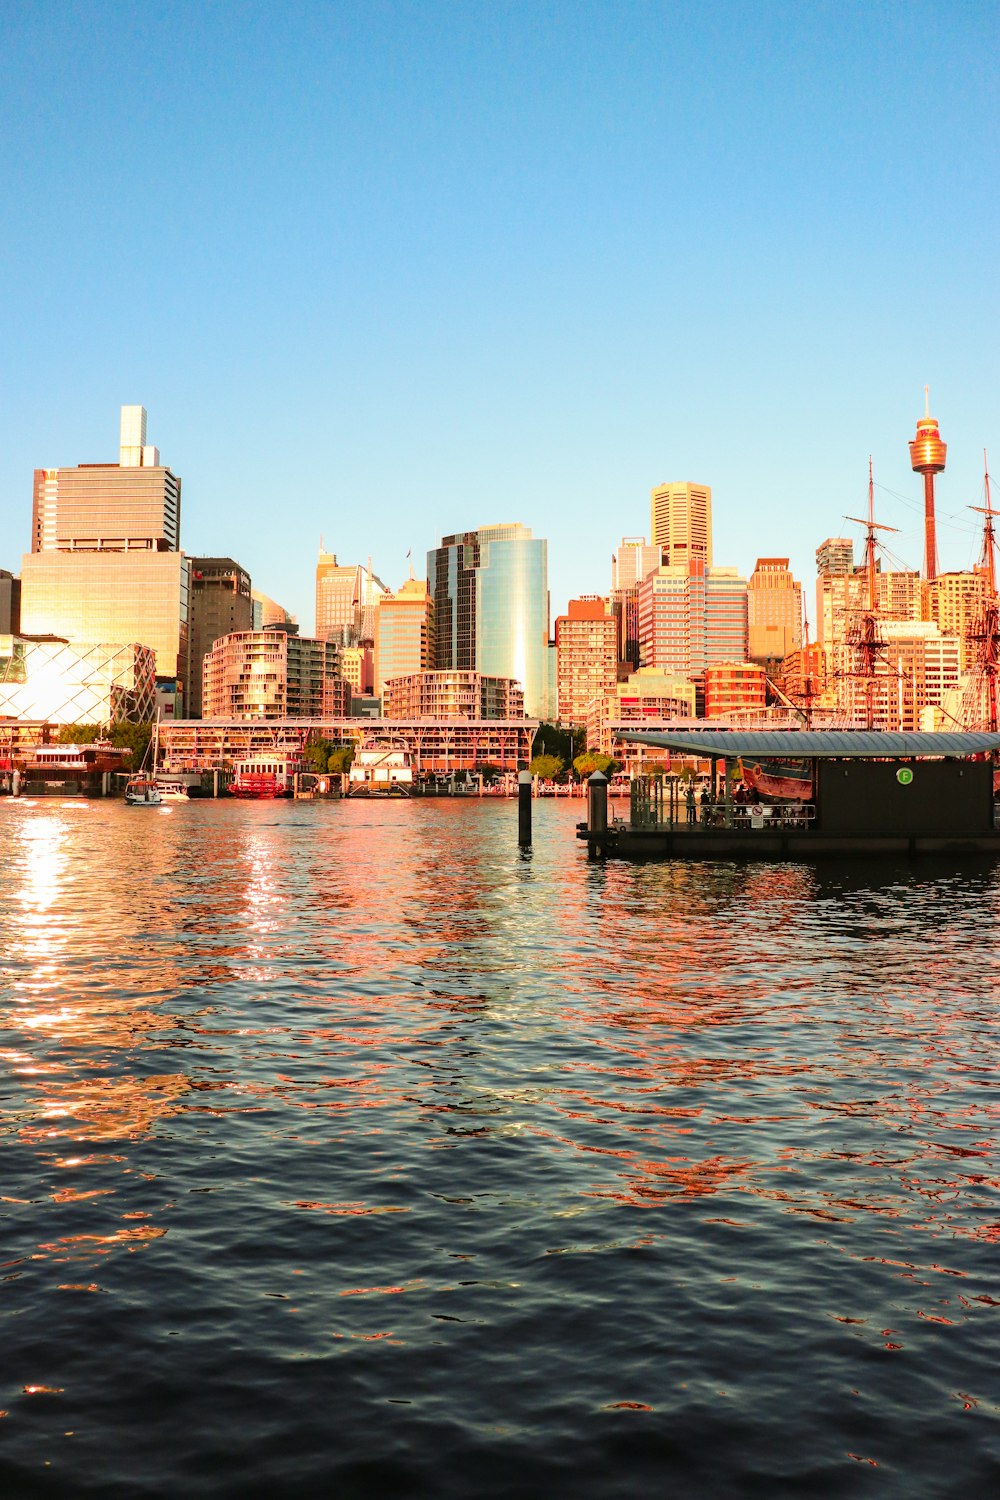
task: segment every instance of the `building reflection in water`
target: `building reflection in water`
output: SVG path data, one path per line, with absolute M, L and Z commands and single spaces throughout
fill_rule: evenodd
M 515 848 L 516 807 L 431 802 L 400 805 L 214 806 L 153 823 L 123 822 L 84 845 L 79 834 L 95 819 L 45 813 L 19 825 L 11 884 L 16 921 L 5 961 L 18 1026 L 8 1060 L 22 1088 L 21 1144 L 66 1162 L 122 1152 L 179 1116 L 260 1115 L 272 1144 L 320 1136 L 338 1160 L 364 1163 L 366 1178 L 287 1193 L 296 1210 L 355 1217 L 404 1212 L 400 1183 L 420 1174 L 419 1153 L 456 1153 L 426 1160 L 431 1180 L 462 1175 L 463 1152 L 516 1143 L 525 1195 L 546 1195 L 556 1217 L 715 1200 L 714 1213 L 738 1223 L 751 1199 L 825 1222 L 864 1214 L 880 1224 L 917 1212 L 935 1234 L 947 1223 L 947 1196 L 996 1187 L 984 1163 L 990 1147 L 975 1086 L 983 1059 L 970 1045 L 969 1013 L 987 1016 L 998 963 L 978 947 L 977 915 L 998 912 L 998 884 L 991 872 L 970 882 L 795 865 L 648 865 L 590 862 L 572 840 L 573 809 L 536 809 L 536 842 L 527 859 Z M 514 1190 L 478 1185 L 479 1202 Z M 84 1181 L 67 1185 L 93 1211 Z

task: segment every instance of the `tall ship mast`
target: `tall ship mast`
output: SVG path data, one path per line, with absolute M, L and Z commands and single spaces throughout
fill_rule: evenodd
M 842 675 L 858 679 L 863 683 L 865 707 L 865 727 L 870 730 L 875 727 L 876 680 L 878 663 L 885 658 L 887 643 L 882 634 L 878 612 L 877 551 L 876 531 L 894 531 L 898 529 L 874 522 L 874 509 L 872 461 L 869 457 L 868 512 L 867 520 L 855 517 L 845 518 L 866 527 L 865 558 L 865 601 L 846 634 L 846 643 L 852 656 L 852 669 Z
M 984 581 L 984 595 L 967 638 L 976 645 L 975 659 L 963 699 L 962 710 L 963 727 L 972 730 L 998 731 L 998 678 L 1000 674 L 1000 606 L 997 593 L 994 516 L 1000 514 L 991 505 L 989 472 L 984 449 L 984 474 L 985 506 L 973 506 L 968 508 L 984 516 L 982 549 L 980 555 L 979 572 Z

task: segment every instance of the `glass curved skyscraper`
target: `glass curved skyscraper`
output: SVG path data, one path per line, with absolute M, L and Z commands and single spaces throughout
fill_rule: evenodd
M 530 529 L 511 523 L 444 537 L 439 547 L 427 554 L 428 589 L 434 600 L 436 628 L 435 665 L 438 669 L 472 669 L 491 676 L 511 677 L 524 688 L 525 712 L 530 717 L 545 717 L 548 711 L 548 663 L 549 605 L 547 575 L 547 541 L 533 538 Z

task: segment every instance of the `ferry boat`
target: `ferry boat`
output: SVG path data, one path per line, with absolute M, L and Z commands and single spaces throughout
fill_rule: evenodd
M 126 804 L 130 806 L 162 806 L 163 798 L 155 778 L 141 774 L 129 779 L 125 787 L 124 798 Z
M 235 774 L 229 786 L 229 793 L 236 798 L 254 800 L 266 800 L 293 796 L 296 776 L 304 769 L 304 763 L 297 757 L 270 750 L 246 756 L 235 764 Z
M 20 769 L 19 791 L 26 795 L 97 796 L 102 792 L 104 774 L 119 771 L 127 751 L 104 740 L 84 744 L 62 743 L 37 746 Z
M 414 781 L 413 755 L 409 748 L 399 740 L 387 740 L 372 736 L 362 742 L 356 753 L 349 772 L 347 796 L 408 796 L 412 794 Z

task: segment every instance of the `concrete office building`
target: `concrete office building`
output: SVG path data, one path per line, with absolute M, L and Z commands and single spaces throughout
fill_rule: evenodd
M 374 692 L 379 696 L 388 680 L 431 669 L 434 661 L 434 606 L 425 581 L 411 578 L 393 595 L 388 595 L 381 600 L 375 615 L 374 662 Z
M 724 662 L 744 662 L 747 657 L 748 584 L 735 568 L 706 568 L 698 559 L 688 566 L 660 567 L 639 584 L 639 633 L 643 665 L 689 678 L 701 678 L 707 665 Z
M 712 566 L 712 542 L 711 487 L 688 482 L 662 483 L 651 491 L 651 543 L 661 550 L 663 564 L 669 566 L 685 566 L 698 560 L 707 568 Z
M 247 631 L 253 629 L 253 607 L 250 575 L 232 558 L 192 557 L 190 588 L 190 631 L 191 677 L 187 717 L 200 718 L 202 710 L 202 682 L 204 657 L 215 641 L 228 634 Z
M 764 664 L 779 663 L 802 644 L 802 588 L 789 571 L 789 558 L 759 558 L 748 582 L 748 657 L 752 661 Z
M 605 600 L 596 595 L 569 600 L 566 614 L 555 618 L 555 637 L 557 672 L 557 714 L 560 724 L 578 726 L 586 725 L 593 700 L 613 691 L 616 683 L 618 658 L 617 623 Z

